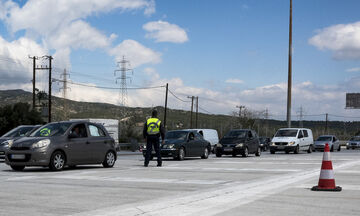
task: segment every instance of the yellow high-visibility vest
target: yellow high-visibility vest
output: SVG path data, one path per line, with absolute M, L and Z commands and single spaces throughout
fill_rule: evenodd
M 155 118 L 151 118 L 147 120 L 147 131 L 148 135 L 155 135 L 160 133 L 160 127 L 161 121 L 159 119 Z

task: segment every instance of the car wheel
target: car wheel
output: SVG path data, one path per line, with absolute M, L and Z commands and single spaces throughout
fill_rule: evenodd
M 330 151 L 333 152 L 334 150 L 334 148 L 332 144 Z
M 258 158 L 261 154 L 261 150 L 259 146 L 255 154 L 255 156 L 258 156 Z
M 270 154 L 275 154 L 275 151 L 271 151 L 270 149 Z
M 108 151 L 105 156 L 105 158 L 102 164 L 105 168 L 110 168 L 114 166 L 116 159 L 116 157 L 113 151 Z
M 340 144 L 337 150 L 337 151 L 341 151 L 341 146 Z
M 204 152 L 202 156 L 200 157 L 203 159 L 207 159 L 209 155 L 209 151 L 207 147 L 204 149 Z
M 308 151 L 307 149 L 307 153 L 312 153 L 312 146 L 310 144 Z
M 216 152 L 216 157 L 222 157 L 222 154 L 218 152 Z
M 52 171 L 60 171 L 64 168 L 66 160 L 65 157 L 64 153 L 60 151 L 57 151 L 53 153 L 51 157 L 49 166 Z
M 180 160 L 184 160 L 185 154 L 185 150 L 182 146 L 179 150 L 178 157 L 177 156 L 178 160 L 182 161 Z
M 16 171 L 20 171 L 24 170 L 25 166 L 21 166 L 11 165 L 11 168 Z
M 298 154 L 299 152 L 299 145 L 297 145 L 294 151 L 294 154 Z
M 242 157 L 248 157 L 249 151 L 248 153 L 248 149 L 247 146 L 242 154 Z

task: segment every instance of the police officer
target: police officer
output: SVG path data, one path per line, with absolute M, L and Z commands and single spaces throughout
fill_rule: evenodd
M 157 117 L 157 110 L 153 110 L 152 113 L 152 117 L 147 120 L 144 125 L 143 134 L 144 137 L 146 142 L 146 153 L 144 165 L 146 167 L 148 166 L 152 153 L 153 146 L 156 153 L 157 161 L 157 166 L 160 167 L 162 166 L 162 162 L 160 148 L 160 135 L 162 139 L 162 144 L 164 144 L 165 132 L 165 130 L 162 123 Z

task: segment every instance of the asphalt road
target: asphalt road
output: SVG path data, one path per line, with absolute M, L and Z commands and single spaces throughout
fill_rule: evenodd
M 278 216 L 315 215 L 320 216 L 337 215 L 360 215 L 360 150 L 344 150 L 332 153 L 336 184 L 343 187 L 343 192 L 314 192 L 309 189 L 318 182 L 323 153 L 319 152 L 310 154 L 302 153 L 297 155 L 280 153 L 273 155 L 264 152 L 260 157 L 251 156 L 247 158 L 235 157 L 227 157 L 217 158 L 212 155 L 207 160 L 195 158 L 182 161 L 164 160 L 164 167 L 156 167 L 156 161 L 152 161 L 148 168 L 143 167 L 143 159 L 141 155 L 134 154 L 120 155 L 114 168 L 106 169 L 99 165 L 89 166 L 83 166 L 73 169 L 67 169 L 61 172 L 52 172 L 45 168 L 27 168 L 22 172 L 14 172 L 5 163 L 0 163 L 0 215 L 74 215 L 78 216 L 93 215 L 212 215 L 274 215 Z

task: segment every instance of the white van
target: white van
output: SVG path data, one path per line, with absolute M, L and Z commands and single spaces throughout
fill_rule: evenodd
M 270 153 L 273 154 L 277 151 L 285 151 L 285 153 L 293 152 L 296 154 L 300 152 L 298 151 L 306 151 L 309 153 L 311 153 L 313 149 L 313 143 L 314 145 L 313 136 L 311 129 L 303 128 L 282 128 L 277 131 L 275 135 L 272 139 L 272 141 L 270 145 Z
M 219 143 L 219 137 L 217 131 L 214 129 L 184 129 L 187 130 L 194 130 L 201 134 L 205 140 L 206 140 L 210 143 L 211 147 L 211 151 L 213 152 L 214 150 L 214 146 Z

